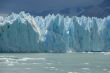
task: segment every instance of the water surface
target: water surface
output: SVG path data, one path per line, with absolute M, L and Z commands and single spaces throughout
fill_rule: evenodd
M 54 54 L 50 53 L 24 53 L 26 54 L 20 53 L 16 53 L 12 54 L 7 53 L 4 53 L 0 54 L 0 73 L 110 73 L 110 53 L 74 53 L 68 54 L 52 53 Z

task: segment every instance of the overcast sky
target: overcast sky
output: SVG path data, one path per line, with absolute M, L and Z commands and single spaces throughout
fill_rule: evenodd
M 103 0 L 0 0 L 0 14 L 8 13 L 15 12 L 25 11 L 30 12 L 37 12 L 50 9 L 59 9 L 71 7 L 80 7 L 87 6 L 96 5 L 100 4 Z

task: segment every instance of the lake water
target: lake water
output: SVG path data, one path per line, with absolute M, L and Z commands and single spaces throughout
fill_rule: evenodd
M 110 53 L 73 53 L 69 54 L 57 53 L 28 53 L 22 54 L 24 53 L 15 53 L 13 54 L 3 53 L 1 54 L 0 55 L 0 73 L 110 73 Z

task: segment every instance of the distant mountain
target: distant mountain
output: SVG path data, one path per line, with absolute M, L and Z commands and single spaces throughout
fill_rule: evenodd
M 96 17 L 101 17 L 102 18 L 107 16 L 110 15 L 110 0 L 104 0 L 101 4 L 94 6 L 80 7 L 75 7 L 77 8 L 74 7 L 61 9 L 59 10 L 45 10 L 41 12 L 36 13 L 36 15 L 44 15 L 45 16 L 49 14 L 49 13 L 52 14 L 52 13 L 57 14 L 57 13 L 62 14 L 66 16 L 68 15 L 69 16 L 83 16 Z
M 65 16 L 83 16 L 96 17 L 100 17 L 102 18 L 107 16 L 110 15 L 110 0 L 70 0 L 66 1 L 62 0 L 58 1 L 60 0 L 55 0 L 54 2 L 51 0 L 47 0 L 43 3 L 42 4 L 43 0 L 27 0 L 29 1 L 22 0 L 24 1 L 16 0 L 12 0 L 8 1 L 6 0 L 2 0 L 0 3 L 0 15 L 5 16 L 6 16 L 12 13 L 12 12 L 19 13 L 19 12 L 24 11 L 31 14 L 31 15 L 36 16 L 45 16 L 49 14 L 58 14 L 58 13 Z
M 110 15 L 110 0 L 104 0 L 100 5 L 94 6 L 88 9 L 83 13 L 81 14 L 83 15 L 92 17 L 91 16 L 101 17 L 105 17 L 109 15 Z
M 110 0 L 104 0 L 102 4 L 101 5 L 101 6 L 106 7 L 110 7 Z

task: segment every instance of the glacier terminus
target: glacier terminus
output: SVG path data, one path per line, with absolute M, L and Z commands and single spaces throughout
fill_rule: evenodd
M 72 52 L 105 52 L 110 51 L 110 16 L 104 17 L 106 18 L 88 17 L 83 16 L 79 17 L 73 16 L 74 17 L 64 16 L 59 14 L 55 15 L 54 14 L 50 14 L 44 17 L 40 16 L 36 16 L 36 17 L 33 16 L 28 13 L 22 12 L 18 13 L 20 14 L 13 13 L 10 15 L 6 17 L 0 16 L 0 52 L 36 52 L 40 53 L 49 52 L 59 53 Z

